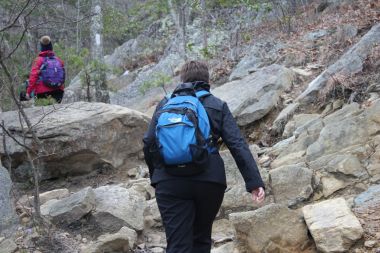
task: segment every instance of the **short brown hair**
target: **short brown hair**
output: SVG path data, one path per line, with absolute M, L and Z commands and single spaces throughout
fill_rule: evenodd
M 181 81 L 185 83 L 188 82 L 203 81 L 207 83 L 209 82 L 209 73 L 207 65 L 203 62 L 197 61 L 190 61 L 185 63 L 182 67 L 180 71 L 180 77 Z

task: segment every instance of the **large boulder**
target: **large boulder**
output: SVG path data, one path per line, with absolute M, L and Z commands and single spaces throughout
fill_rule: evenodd
M 122 227 L 117 233 L 113 234 L 105 234 L 98 237 L 96 241 L 82 247 L 80 251 L 82 253 L 111 253 L 115 252 L 126 253 L 132 252 L 133 249 L 137 241 L 137 233 L 133 230 L 127 227 Z
M 149 121 L 148 117 L 141 113 L 120 106 L 98 103 L 77 102 L 72 104 L 64 104 L 45 107 L 37 107 L 25 109 L 26 114 L 30 120 L 36 135 L 40 139 L 42 150 L 38 150 L 40 155 L 42 179 L 54 178 L 63 175 L 73 175 L 91 172 L 97 168 L 108 167 L 127 169 L 134 166 L 137 155 L 142 149 L 141 139 Z M 26 162 L 26 150 L 10 138 L 6 138 L 8 152 L 12 159 L 12 164 L 15 168 L 16 179 L 23 181 L 28 175 L 31 170 Z M 22 140 L 23 136 L 17 111 L 11 111 L 0 114 L 0 120 L 4 120 L 6 128 L 13 133 L 16 139 Z M 39 148 L 34 144 L 31 137 L 28 133 L 25 140 L 26 145 L 35 151 Z M 0 155 L 4 155 L 4 147 L 0 146 Z M 0 138 L 2 141 L 2 133 Z
M 112 232 L 119 230 L 122 226 L 127 226 L 135 230 L 140 231 L 144 230 L 144 212 L 147 204 L 144 196 L 139 192 L 132 189 L 128 189 L 118 186 L 103 186 L 95 189 L 96 201 L 96 209 L 92 214 L 95 221 L 102 230 Z
M 375 24 L 369 32 L 355 45 L 351 48 L 335 63 L 329 67 L 310 83 L 307 88 L 296 100 L 304 103 L 312 101 L 316 99 L 319 92 L 325 88 L 328 82 L 333 76 L 337 74 L 341 74 L 349 77 L 353 75 L 362 71 L 365 61 L 371 52 L 373 47 L 375 47 L 380 39 L 380 24 Z
M 254 211 L 230 214 L 229 218 L 232 222 L 236 231 L 236 238 L 239 244 L 245 246 L 245 252 L 257 253 L 266 252 L 270 253 L 281 252 L 300 252 L 307 245 L 308 241 L 307 229 L 300 214 L 296 211 L 290 210 L 285 206 L 278 204 L 270 204 Z
M 372 138 L 372 136 L 377 134 L 380 129 L 380 118 L 379 114 L 380 106 L 380 99 L 374 105 L 363 112 L 360 110 L 356 110 L 356 106 L 347 106 L 333 114 L 328 116 L 323 120 L 325 125 L 319 134 L 318 140 L 307 148 L 306 157 L 308 161 L 312 161 L 322 156 L 335 153 L 345 148 L 368 143 Z
M 78 192 L 73 194 L 68 197 L 61 199 L 62 200 L 53 199 L 47 202 L 41 206 L 41 214 L 57 224 L 61 224 L 68 225 L 74 222 L 79 220 L 86 215 L 95 209 L 95 195 L 93 190 L 91 187 L 87 187 Z
M 300 126 L 293 131 L 293 136 L 276 144 L 269 150 L 268 155 L 276 158 L 271 163 L 272 169 L 282 166 L 306 162 L 311 170 L 315 171 L 315 188 L 321 189 L 324 196 L 328 197 L 334 194 L 345 194 L 342 190 L 347 188 L 348 186 L 360 183 L 368 184 L 368 180 L 372 183 L 377 183 L 380 179 L 380 154 L 375 147 L 380 144 L 380 120 L 379 116 L 380 104 L 380 100 L 376 100 L 368 107 L 361 107 L 355 103 L 346 105 L 341 109 L 325 117 L 317 117 Z
M 271 64 L 277 60 L 278 56 L 278 52 L 281 47 L 280 45 L 275 43 L 271 41 L 266 41 L 264 42 L 258 42 L 253 45 L 247 55 L 243 57 L 233 70 L 229 78 L 229 81 L 240 79 L 250 74 L 250 72 L 255 72 L 260 68 Z
M 363 229 L 359 221 L 353 214 L 343 198 L 337 198 L 306 206 L 302 209 L 306 223 L 310 232 L 313 237 L 319 251 L 326 253 L 339 252 L 347 252 L 354 243 L 362 237 L 363 233 Z
M 224 213 L 230 213 L 236 210 L 242 211 L 246 211 L 251 210 L 258 207 L 258 205 L 254 204 L 252 200 L 251 194 L 247 192 L 245 187 L 245 183 L 233 157 L 229 151 L 225 150 L 220 152 L 221 156 L 224 161 L 227 181 L 227 187 L 222 204 L 221 209 Z M 264 183 L 268 188 L 269 182 L 269 174 L 264 168 L 260 168 L 260 173 L 263 179 Z M 251 147 L 251 151 L 257 162 L 257 156 L 252 150 L 253 148 Z M 267 197 L 267 202 L 271 201 L 271 197 Z
M 285 90 L 291 88 L 293 82 L 296 76 L 292 70 L 282 66 L 274 64 L 260 69 L 256 72 L 247 76 L 241 80 L 238 80 L 227 83 L 213 90 L 212 93 L 216 96 L 227 102 L 232 113 L 241 127 L 252 123 L 262 118 L 266 115 L 279 103 L 281 93 Z
M 275 202 L 278 203 L 287 204 L 288 206 L 292 206 L 306 200 L 310 197 L 313 192 L 312 183 L 313 174 L 312 170 L 308 169 L 306 164 L 297 164 L 279 167 L 270 171 L 271 185 L 273 191 Z
M 70 196 L 70 193 L 68 189 L 64 188 L 60 189 L 56 189 L 51 191 L 44 192 L 39 194 L 40 205 L 42 205 L 47 202 L 54 199 L 61 199 Z M 34 206 L 34 196 L 30 196 L 24 195 L 17 201 L 21 204 L 27 206 Z
M 12 182 L 10 176 L 8 172 L 5 168 L 1 166 L 1 162 L 0 165 L 0 231 L 1 231 L 6 228 L 13 224 L 16 220 L 16 216 L 13 205 L 11 195 Z

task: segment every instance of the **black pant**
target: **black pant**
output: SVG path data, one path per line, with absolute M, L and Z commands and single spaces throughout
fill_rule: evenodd
M 159 182 L 156 187 L 156 199 L 161 215 L 165 229 L 167 242 L 167 253 L 210 253 L 212 240 L 211 240 L 212 224 L 221 205 L 224 196 L 225 186 L 220 184 L 196 181 L 192 181 L 187 179 L 178 179 Z
M 36 95 L 38 99 L 44 98 L 48 98 L 49 96 L 55 99 L 57 103 L 61 103 L 64 93 L 65 92 L 59 89 L 56 90 L 52 91 L 38 94 Z

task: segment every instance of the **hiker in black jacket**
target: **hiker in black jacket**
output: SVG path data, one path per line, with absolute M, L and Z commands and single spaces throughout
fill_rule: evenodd
M 148 166 L 152 186 L 156 188 L 156 199 L 164 225 L 167 239 L 167 253 L 209 253 L 211 249 L 211 236 L 212 224 L 221 205 L 226 187 L 226 178 L 223 160 L 217 150 L 209 155 L 207 167 L 204 171 L 191 176 L 182 176 L 171 173 L 169 167 L 164 164 L 157 152 L 156 133 L 156 127 L 159 115 L 158 110 L 168 101 L 164 98 L 157 107 L 143 140 L 145 160 Z M 226 103 L 211 94 L 200 99 L 207 113 L 211 126 L 212 142 L 216 144 L 220 137 L 230 151 L 244 179 L 247 191 L 252 193 L 253 202 L 262 203 L 265 198 L 264 184 L 255 161 Z M 180 72 L 181 82 L 186 83 L 193 83 L 195 91 L 204 90 L 209 91 L 209 73 L 206 63 L 191 61 L 184 64 Z

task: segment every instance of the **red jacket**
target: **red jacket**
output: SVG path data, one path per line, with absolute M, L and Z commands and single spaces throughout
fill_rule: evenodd
M 43 64 L 44 58 L 44 57 L 53 56 L 55 55 L 53 51 L 42 51 L 44 52 L 40 52 L 38 57 L 34 60 L 29 77 L 29 85 L 27 89 L 27 93 L 29 96 L 33 90 L 35 94 L 34 95 L 48 92 L 53 91 L 57 89 L 64 90 L 64 85 L 63 85 L 58 88 L 52 88 L 45 85 L 43 83 L 39 78 L 41 65 Z M 64 66 L 64 62 L 58 57 L 56 57 L 62 64 L 62 66 Z

